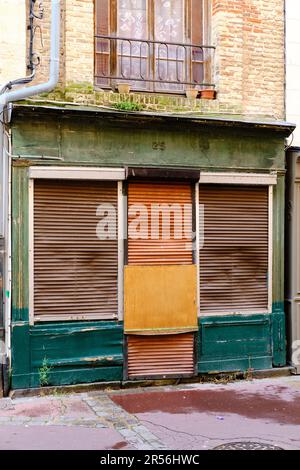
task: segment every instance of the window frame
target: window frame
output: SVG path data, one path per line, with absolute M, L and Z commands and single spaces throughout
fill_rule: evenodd
M 104 321 L 122 321 L 124 308 L 123 293 L 124 263 L 124 220 L 126 208 L 123 193 L 123 182 L 125 179 L 125 169 L 121 168 L 78 167 L 32 166 L 29 169 L 29 211 L 28 215 L 29 233 L 28 247 L 29 275 L 29 323 L 31 326 L 48 322 L 81 321 L 91 321 L 95 320 Z M 74 180 L 115 181 L 117 185 L 118 234 L 118 264 L 117 287 L 117 301 L 118 307 L 117 315 L 111 318 L 102 318 L 101 315 L 71 315 L 67 314 L 61 315 L 46 315 L 39 317 L 34 315 L 34 181 L 37 179 Z
M 108 57 L 108 62 L 111 78 L 103 77 L 103 80 L 107 80 L 107 83 L 97 83 L 97 79 L 102 79 L 96 76 L 97 54 L 97 40 L 95 37 L 94 46 L 94 83 L 96 88 L 107 89 L 114 89 L 116 83 L 123 79 L 113 78 L 113 75 L 119 76 L 118 71 L 118 49 L 116 44 L 112 43 L 109 47 Z M 200 0 L 202 11 L 201 15 L 202 23 L 199 27 L 199 31 L 201 38 L 201 45 L 206 46 L 211 45 L 211 28 L 212 6 L 211 0 Z M 192 2 L 196 0 L 183 0 L 182 8 L 184 17 L 183 20 L 183 30 L 184 42 L 187 44 L 193 44 L 193 7 Z M 118 12 L 119 0 L 108 0 L 108 36 L 110 36 L 118 38 Z M 185 91 L 186 85 L 180 85 L 184 88 L 178 90 L 158 89 L 159 82 L 154 82 L 147 80 L 143 80 L 146 84 L 145 89 L 137 87 L 132 87 L 132 90 L 140 93 L 155 93 L 184 95 Z M 147 36 L 146 40 L 155 40 L 155 0 L 146 0 L 146 10 Z M 203 61 L 203 83 L 212 83 L 212 58 Z M 148 66 L 151 68 L 149 77 L 155 78 L 155 59 L 152 51 L 148 59 Z M 97 21 L 97 0 L 94 1 L 94 36 L 97 35 L 98 22 Z M 187 69 L 189 69 L 190 77 L 192 80 L 193 70 L 192 49 L 189 54 Z M 130 81 L 134 82 L 134 79 L 124 79 L 124 82 Z M 167 83 L 162 80 L 161 83 Z M 195 86 L 202 86 L 196 84 Z
M 197 266 L 197 307 L 198 317 L 238 315 L 259 314 L 268 314 L 272 312 L 273 270 L 273 188 L 277 183 L 277 173 L 272 173 L 210 172 L 201 172 L 199 182 L 195 183 L 195 221 L 196 233 L 195 262 Z M 250 186 L 259 185 L 268 187 L 268 303 L 267 309 L 213 312 L 201 312 L 200 271 L 199 255 L 200 243 L 199 184 L 241 185 Z M 29 243 L 28 247 L 29 263 L 29 324 L 49 322 L 74 321 L 103 320 L 99 315 L 85 317 L 84 315 L 50 315 L 42 318 L 34 316 L 34 196 L 34 179 L 85 180 L 93 180 L 102 181 L 109 180 L 116 181 L 118 194 L 118 279 L 117 283 L 118 297 L 118 312 L 116 317 L 111 319 L 123 321 L 124 301 L 123 283 L 124 275 L 124 241 L 126 236 L 127 206 L 127 200 L 123 190 L 123 181 L 126 180 L 125 168 L 78 167 L 32 166 L 29 169 L 29 211 L 28 215 L 29 231 Z
M 268 314 L 272 313 L 273 279 L 273 188 L 277 183 L 277 176 L 275 172 L 266 174 L 260 173 L 222 172 L 201 172 L 199 181 L 195 186 L 196 208 L 196 253 L 197 275 L 197 306 L 198 318 L 204 317 L 242 315 L 257 314 Z M 227 311 L 207 312 L 201 312 L 200 268 L 200 255 L 199 253 L 201 240 L 200 239 L 201 230 L 200 223 L 200 212 L 199 189 L 200 185 L 211 184 L 216 184 L 232 186 L 236 185 L 255 186 L 264 186 L 268 187 L 268 304 L 266 309 L 247 309 Z

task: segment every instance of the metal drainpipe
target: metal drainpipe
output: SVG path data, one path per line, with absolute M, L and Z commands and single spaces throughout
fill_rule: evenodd
M 51 91 L 57 85 L 59 77 L 59 58 L 60 36 L 60 0 L 51 0 L 51 36 L 49 81 L 29 87 L 24 87 L 20 89 L 0 94 L 0 156 L 2 159 L 2 170 L 6 172 L 3 175 L 3 182 L 2 195 L 3 204 L 0 208 L 3 212 L 5 243 L 4 282 L 4 315 L 6 352 L 6 356 L 10 362 L 11 350 L 10 346 L 11 322 L 11 313 L 10 309 L 11 295 L 10 283 L 11 245 L 11 235 L 10 231 L 11 223 L 10 218 L 11 208 L 9 191 L 11 183 L 10 178 L 11 171 L 10 150 L 6 150 L 4 145 L 6 138 L 5 134 L 4 121 L 6 106 L 10 103 L 27 98 L 34 95 Z M 3 381 L 8 383 L 8 379 L 7 374 L 9 373 L 8 366 L 2 369 L 6 376 Z M 10 82 L 13 84 L 19 83 L 19 80 Z M 7 143 L 10 148 L 10 138 Z M 11 122 L 9 118 L 6 123 Z M 6 88 L 5 86 L 1 91 Z
M 3 167 L 5 182 L 3 194 L 3 203 L 7 211 L 4 223 L 4 232 L 5 236 L 4 240 L 3 261 L 3 304 L 4 316 L 5 338 L 5 353 L 3 363 L 3 392 L 4 396 L 7 396 L 9 392 L 10 382 L 9 378 L 10 372 L 11 342 L 11 273 L 11 142 L 10 133 L 5 131 L 4 134 L 3 161 Z
M 4 106 L 8 103 L 24 99 L 34 95 L 51 91 L 58 83 L 59 75 L 59 54 L 60 32 L 60 0 L 51 0 L 51 7 L 52 12 L 51 23 L 51 41 L 50 64 L 50 71 L 49 80 L 44 83 L 29 87 L 26 87 L 0 95 L 0 105 Z

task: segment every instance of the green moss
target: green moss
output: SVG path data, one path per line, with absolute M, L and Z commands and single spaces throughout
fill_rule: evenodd
M 188 111 L 201 113 L 207 108 L 206 103 L 200 102 L 191 104 L 184 96 L 177 95 L 169 96 L 161 94 L 132 93 L 124 95 L 108 90 L 94 89 L 93 83 L 85 82 L 77 83 L 71 82 L 64 87 L 60 85 L 49 93 L 44 93 L 30 99 L 21 102 L 21 103 L 31 105 L 54 105 L 58 107 L 63 107 L 73 103 L 76 105 L 87 106 L 99 106 L 112 107 L 119 110 L 128 111 L 136 111 L 147 110 L 155 112 L 174 113 L 179 112 L 179 113 Z M 219 106 L 216 100 L 213 105 L 208 108 L 219 112 Z
M 65 92 L 77 93 L 84 94 L 91 94 L 95 92 L 93 84 L 89 83 L 90 82 L 74 83 L 71 82 L 67 84 L 65 88 Z
M 143 108 L 144 107 L 140 104 L 129 101 L 123 101 L 116 103 L 112 104 L 112 108 L 113 107 L 119 110 L 130 111 L 141 111 Z

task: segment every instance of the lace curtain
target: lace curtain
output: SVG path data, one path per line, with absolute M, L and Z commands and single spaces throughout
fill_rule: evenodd
M 147 14 L 147 0 L 119 0 L 118 5 L 118 36 L 121 37 L 136 39 L 148 39 Z M 130 41 L 120 40 L 118 43 L 118 63 L 119 75 L 125 78 L 128 77 L 143 79 L 147 78 L 149 71 L 149 65 L 150 49 L 147 43 L 136 41 Z M 147 86 L 147 82 L 141 81 L 130 81 L 132 87 L 145 89 Z
M 165 44 L 171 42 L 184 43 L 184 0 L 154 0 L 154 20 L 153 31 L 149 30 L 148 24 L 149 6 L 150 0 L 118 0 L 118 36 L 123 38 L 142 39 L 153 39 L 163 43 L 152 45 L 145 42 L 124 40 L 118 41 L 118 67 L 119 75 L 125 78 L 129 77 L 144 80 L 132 80 L 131 85 L 136 88 L 146 88 L 161 90 L 182 90 L 182 85 L 162 83 L 166 80 L 173 81 L 183 80 L 186 72 L 185 67 L 188 52 L 184 48 Z M 149 86 L 143 81 L 147 78 L 162 81 Z
M 184 0 L 154 0 L 155 9 L 154 14 L 154 23 L 155 21 L 154 32 L 155 40 L 165 43 L 184 43 L 184 22 L 185 18 L 184 11 Z M 156 64 L 155 71 L 155 79 L 163 82 L 164 80 L 175 81 L 183 80 L 185 76 L 185 48 L 178 46 L 159 44 L 155 46 L 155 60 Z M 180 90 L 184 87 L 175 84 L 157 83 L 156 88 L 160 90 Z

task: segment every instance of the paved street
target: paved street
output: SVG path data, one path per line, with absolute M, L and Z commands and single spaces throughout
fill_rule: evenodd
M 96 391 L 78 394 L 56 393 L 50 396 L 19 398 L 4 398 L 0 400 L 0 449 L 78 449 L 82 450 L 119 449 L 123 450 L 136 449 L 154 450 L 165 449 L 211 449 L 215 446 L 234 441 L 250 441 L 276 445 L 285 449 L 300 449 L 300 377 L 292 376 L 281 378 L 240 381 L 228 383 L 191 384 L 185 385 L 117 390 Z

